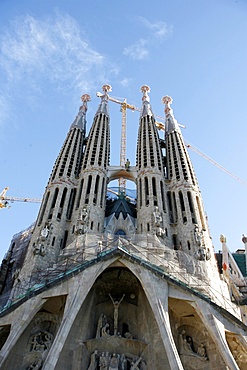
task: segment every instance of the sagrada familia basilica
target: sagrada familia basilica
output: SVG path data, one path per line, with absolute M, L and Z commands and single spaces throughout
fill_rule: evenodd
M 1 266 L 0 277 L 0 370 L 7 370 L 179 370 L 247 370 L 247 303 L 246 250 L 241 250 L 235 255 L 229 252 L 225 237 L 221 235 L 222 253 L 215 253 L 212 243 L 199 185 L 178 124 L 171 108 L 172 99 L 168 96 L 163 97 L 165 108 L 165 137 L 161 139 L 150 102 L 148 85 L 142 86 L 142 105 L 140 113 L 135 166 L 128 162 L 115 167 L 110 164 L 110 140 L 109 85 L 104 85 L 100 103 L 94 117 L 90 131 L 86 135 L 86 118 L 89 95 L 82 95 L 82 105 L 70 128 L 50 175 L 35 224 L 14 236 Z M 109 187 L 111 181 L 120 179 L 131 181 L 136 188 L 131 193 L 124 187 L 114 191 Z M 243 242 L 247 251 L 247 238 L 243 235 Z

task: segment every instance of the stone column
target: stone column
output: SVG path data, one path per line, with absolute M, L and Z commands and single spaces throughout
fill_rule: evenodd
M 205 302 L 201 302 L 197 301 L 194 305 L 196 310 L 198 314 L 202 320 L 206 328 L 210 334 L 212 338 L 215 343 L 218 350 L 229 369 L 234 370 L 240 370 L 228 346 L 225 336 L 225 329 L 224 324 L 217 319 L 212 312 L 210 308 L 205 305 Z
M 168 310 L 168 284 L 152 274 L 148 271 L 143 269 L 141 273 L 135 272 L 136 266 L 134 269 L 133 264 L 129 264 L 126 260 L 125 263 L 129 268 L 139 279 L 146 294 L 147 298 L 157 322 L 158 328 L 159 326 L 160 333 L 170 366 L 170 369 L 175 370 L 182 370 L 184 369 L 177 350 L 172 333 L 170 325 Z

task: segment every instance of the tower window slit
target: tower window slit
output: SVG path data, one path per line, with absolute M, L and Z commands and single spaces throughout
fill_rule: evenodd
M 165 202 L 164 193 L 164 188 L 163 183 L 164 182 L 160 181 L 160 188 L 162 203 L 162 207 L 164 212 L 166 212 Z
M 61 241 L 60 248 L 63 249 L 66 247 L 67 240 L 68 236 L 68 230 L 65 230 L 63 239 L 61 239 Z
M 47 205 L 50 194 L 50 193 L 49 191 L 46 195 L 45 200 L 42 207 L 42 211 L 41 209 L 39 220 L 38 225 L 39 227 L 42 222 L 43 218 Z
M 154 206 L 157 206 L 158 205 L 157 198 L 156 182 L 156 180 L 153 176 L 152 178 L 152 186 L 154 201 Z
M 60 189 L 56 188 L 54 193 L 51 207 L 48 219 L 51 219 L 52 217 L 52 212 L 56 204 L 57 199 L 59 191 L 59 190 Z
M 101 208 L 103 205 L 103 201 L 105 194 L 105 180 L 103 177 L 101 192 L 100 204 Z
M 71 189 L 69 201 L 68 205 L 67 212 L 66 216 L 69 221 L 71 218 L 72 213 L 73 209 L 76 196 L 76 188 L 72 189 Z
M 167 192 L 168 208 L 169 212 L 170 223 L 174 223 L 173 209 L 172 205 L 172 201 L 171 192 L 169 192 L 171 191 Z
M 191 214 L 192 223 L 196 224 L 197 223 L 196 220 L 194 208 L 193 202 L 191 194 L 191 192 L 187 192 L 187 194 L 189 205 L 190 210 Z
M 95 185 L 94 194 L 93 203 L 96 204 L 97 204 L 97 199 L 99 184 L 100 177 L 101 176 L 97 175 Z
M 60 200 L 59 210 L 57 214 L 57 219 L 59 219 L 60 221 L 61 217 L 63 208 L 67 193 L 67 188 L 64 188 L 62 195 L 61 202 Z
M 92 175 L 89 175 L 88 180 L 87 187 L 86 196 L 85 203 L 88 204 L 89 202 L 89 198 L 91 189 L 92 179 Z
M 173 192 L 173 201 L 174 215 L 174 220 L 175 224 L 177 221 L 177 217 L 178 219 L 177 214 L 177 206 L 175 192 Z
M 80 185 L 78 195 L 76 206 L 76 210 L 77 209 L 79 208 L 82 192 L 84 180 L 83 178 L 80 183 Z
M 146 177 L 144 178 L 145 192 L 145 205 L 148 206 L 149 204 L 149 193 L 148 182 L 148 178 Z
M 185 208 L 184 200 L 183 195 L 181 191 L 179 191 L 179 196 L 180 204 L 182 215 L 183 223 L 186 223 L 187 221 L 186 213 Z
M 139 200 L 140 198 L 139 202 L 140 200 L 140 209 L 142 206 L 142 181 L 140 178 L 139 183 Z

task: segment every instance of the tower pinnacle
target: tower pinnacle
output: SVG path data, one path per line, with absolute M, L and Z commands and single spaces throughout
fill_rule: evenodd
M 170 106 L 172 103 L 173 99 L 169 96 L 164 96 L 162 99 L 163 104 L 165 104 L 165 108 L 164 110 L 166 117 L 166 132 L 169 133 L 175 131 L 181 132 L 180 131 L 180 129 L 178 123 L 173 114 L 173 111 L 171 107 Z
M 112 89 L 111 85 L 107 84 L 106 84 L 102 86 L 102 91 L 105 93 L 101 96 L 101 104 L 100 102 L 98 110 L 96 114 L 96 115 L 102 113 L 108 116 L 109 116 L 108 103 L 108 92 L 112 91 Z
M 150 99 L 148 95 L 148 92 L 152 91 L 151 90 L 149 86 L 147 85 L 143 85 L 140 90 L 142 90 L 140 91 L 144 93 L 143 94 L 142 101 L 148 101 L 149 103 Z
M 143 85 L 140 90 L 143 94 L 142 101 L 143 102 L 141 111 L 140 116 L 141 118 L 145 116 L 153 116 L 153 113 L 150 104 L 150 97 L 148 96 L 148 92 L 150 92 L 150 87 L 147 85 Z
M 86 112 L 87 110 L 87 102 L 90 102 L 91 100 L 91 98 L 89 94 L 83 94 L 81 97 L 81 99 L 83 103 L 83 104 L 80 108 L 80 110 L 82 110 Z

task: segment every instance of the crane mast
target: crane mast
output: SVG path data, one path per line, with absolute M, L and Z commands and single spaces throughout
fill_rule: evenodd
M 108 96 L 109 101 L 111 101 L 115 103 L 120 104 L 121 107 L 120 110 L 122 114 L 121 138 L 120 157 L 120 166 L 124 168 L 125 168 L 126 162 L 126 128 L 127 118 L 126 120 L 127 114 L 126 114 L 127 109 L 131 109 L 133 111 L 138 110 L 136 111 L 140 111 L 141 110 L 133 105 L 128 104 L 126 99 L 123 100 L 125 101 L 121 101 L 112 97 Z M 119 189 L 123 192 L 125 192 L 126 188 L 126 179 L 120 176 L 119 181 Z M 103 95 L 102 93 L 98 92 L 96 93 L 97 97 L 102 97 Z

